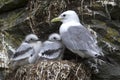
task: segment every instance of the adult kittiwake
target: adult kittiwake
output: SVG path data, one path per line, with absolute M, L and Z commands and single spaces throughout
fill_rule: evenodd
M 90 31 L 81 24 L 78 16 L 76 12 L 72 10 L 67 10 L 69 11 L 66 11 L 61 14 L 56 18 L 52 19 L 51 22 L 54 22 L 61 21 L 62 23 L 59 30 L 60 35 L 62 39 L 63 44 L 71 51 L 74 53 L 75 53 L 81 57 L 84 58 L 98 58 L 103 60 L 104 61 L 108 60 L 102 53 L 101 55 L 102 51 L 99 48 L 97 44 L 96 43 L 96 38 L 94 38 Z

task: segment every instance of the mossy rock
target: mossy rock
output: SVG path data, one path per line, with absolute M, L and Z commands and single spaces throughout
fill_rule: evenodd
M 1 0 L 0 3 L 0 13 L 3 13 L 8 11 L 12 11 L 12 10 L 20 8 L 26 5 L 27 1 L 28 0 Z

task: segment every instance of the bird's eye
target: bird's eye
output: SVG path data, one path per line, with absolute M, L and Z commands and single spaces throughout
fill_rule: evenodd
M 95 54 L 96 57 L 99 55 Z
M 34 40 L 32 38 L 29 40 Z
M 32 57 L 33 55 L 34 54 L 29 55 Z
M 63 18 L 64 17 L 67 15 L 63 14 Z
M 56 37 L 53 37 L 54 40 L 56 40 Z

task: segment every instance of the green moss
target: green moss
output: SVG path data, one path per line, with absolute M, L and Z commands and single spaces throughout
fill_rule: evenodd
M 106 38 L 102 38 L 101 41 L 111 42 L 110 41 L 110 40 Z
M 14 11 L 12 10 L 18 9 L 23 7 L 27 4 L 28 0 L 3 0 L 1 1 L 0 2 L 0 13 L 4 13 L 10 11 Z
M 0 5 L 3 5 L 8 3 L 14 0 L 1 0 L 0 3 Z
M 115 38 L 119 36 L 119 35 L 118 31 L 112 28 L 108 27 L 107 30 L 106 38 L 107 38 L 111 41 L 113 42 Z
M 21 11 L 17 13 L 15 12 L 13 13 L 8 15 L 6 18 L 0 19 L 0 23 L 2 26 L 1 30 L 3 31 L 8 29 L 12 27 L 16 24 L 16 20 L 20 18 L 18 17 L 22 17 L 21 16 L 23 12 L 24 11 Z
M 11 43 L 16 47 L 20 44 L 22 39 L 21 38 L 20 36 L 18 39 L 18 36 L 14 37 L 14 34 L 10 34 L 6 32 L 4 32 L 5 36 L 5 41 L 7 41 L 10 45 Z
M 106 23 L 103 21 L 98 20 L 94 19 L 91 20 L 94 25 L 98 25 L 102 28 L 104 28 L 105 25 L 106 27 Z
M 109 36 L 114 37 L 119 36 L 119 35 L 118 31 L 112 28 L 107 28 L 107 32 Z
M 10 14 L 10 17 L 5 21 L 8 22 L 10 27 L 15 23 L 16 19 L 18 19 L 20 17 L 21 13 L 21 12 L 17 13 L 13 13 L 11 16 Z
M 120 41 L 120 37 L 116 39 L 118 40 L 119 43 Z
M 116 43 L 116 42 L 120 43 L 120 39 L 119 32 L 116 30 L 112 28 L 108 27 L 107 30 L 107 34 L 105 36 L 106 40 L 107 38 L 109 42 Z

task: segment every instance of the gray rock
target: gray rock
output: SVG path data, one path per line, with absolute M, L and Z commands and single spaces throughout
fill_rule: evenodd
M 118 65 L 115 66 L 111 65 L 107 65 L 107 63 L 105 66 L 105 64 L 102 66 L 101 66 L 100 70 L 101 68 L 101 73 L 97 74 L 98 75 L 93 75 L 93 80 L 119 80 L 120 78 L 120 66 Z
M 5 13 L 3 12 L 9 11 L 20 8 L 26 5 L 27 1 L 28 0 L 1 0 L 0 3 L 0 13 Z
M 0 80 L 4 80 L 5 76 L 4 71 L 1 70 L 0 73 Z

